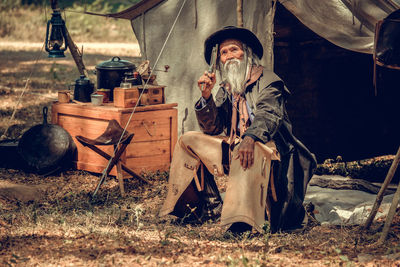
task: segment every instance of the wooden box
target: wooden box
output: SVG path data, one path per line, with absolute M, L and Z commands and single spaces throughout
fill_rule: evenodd
M 114 96 L 113 98 L 115 107 L 121 107 L 126 108 L 135 106 L 138 100 L 139 96 L 139 91 L 137 87 L 134 87 L 126 89 L 118 87 L 116 87 L 113 92 Z
M 174 147 L 177 140 L 177 114 L 176 103 L 165 104 L 137 107 L 126 130 L 135 134 L 131 142 L 121 157 L 122 161 L 130 168 L 139 173 L 143 171 L 155 171 L 159 170 L 164 171 L 169 169 L 170 164 Z M 132 112 L 133 108 L 120 108 L 114 107 L 113 103 L 109 103 L 102 106 L 94 106 L 89 103 L 85 104 L 65 103 L 55 102 L 52 106 L 52 123 L 60 125 L 70 133 L 78 149 L 78 154 L 76 164 L 77 169 L 84 170 L 92 172 L 101 173 L 109 162 L 77 141 L 75 136 L 80 135 L 88 138 L 93 139 L 101 135 L 105 130 L 110 119 L 116 119 L 124 128 Z M 99 148 L 111 155 L 113 151 L 113 146 L 99 146 Z M 110 174 L 116 176 L 116 167 L 114 167 Z M 125 172 L 124 176 L 128 176 Z

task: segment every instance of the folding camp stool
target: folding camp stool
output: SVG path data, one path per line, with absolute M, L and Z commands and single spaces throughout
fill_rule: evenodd
M 137 174 L 123 163 L 121 161 L 120 157 L 124 152 L 126 148 L 130 143 L 134 135 L 134 134 L 126 131 L 121 127 L 117 121 L 113 119 L 109 121 L 109 123 L 105 131 L 98 137 L 94 139 L 90 139 L 82 136 L 76 136 L 76 138 L 83 146 L 87 146 L 95 152 L 109 161 L 107 166 L 103 172 L 102 176 L 93 194 L 94 197 L 98 190 L 104 181 L 111 170 L 116 164 L 117 170 L 117 176 L 119 183 L 120 191 L 122 196 L 125 196 L 124 186 L 123 179 L 122 170 L 128 173 L 134 177 L 139 179 L 147 183 L 151 183 L 149 181 Z M 99 145 L 113 145 L 115 155 L 111 156 L 96 146 Z

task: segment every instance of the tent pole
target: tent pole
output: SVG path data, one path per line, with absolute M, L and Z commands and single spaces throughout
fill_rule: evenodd
M 142 21 L 141 19 L 142 24 L 141 39 L 142 47 L 141 47 L 143 51 L 142 58 L 143 60 L 147 60 L 146 46 L 145 33 L 145 13 L 142 13 L 142 19 L 141 17 Z
M 80 74 L 85 76 L 88 77 L 88 73 L 82 59 L 82 54 L 79 50 L 75 43 L 73 41 L 67 29 L 68 28 L 65 28 L 68 41 L 68 47 L 74 60 Z
M 243 27 L 244 23 L 243 25 L 243 1 L 241 0 L 237 0 L 237 26 L 239 27 Z
M 264 44 L 263 45 L 265 49 L 265 58 L 263 61 L 263 65 L 269 70 L 273 71 L 274 65 L 274 56 L 273 52 L 274 44 L 274 20 L 276 9 L 276 7 L 277 1 L 273 0 L 269 0 L 270 6 L 269 11 L 266 17 L 266 28 L 267 26 L 266 33 L 266 43 Z
M 65 27 L 66 37 L 68 45 L 68 47 L 74 60 L 80 74 L 85 76 L 88 77 L 88 74 L 82 59 L 82 54 L 79 50 L 78 48 L 73 41 L 70 35 L 66 26 Z M 58 9 L 58 0 L 50 0 L 50 4 L 53 11 L 53 13 L 55 9 Z
M 378 241 L 378 244 L 383 244 L 386 239 L 396 211 L 400 198 L 400 182 L 395 193 L 389 210 L 385 223 L 382 233 Z
M 370 226 L 373 220 L 374 219 L 383 199 L 384 194 L 394 175 L 400 160 L 400 147 L 399 147 L 395 157 L 393 160 L 392 164 L 382 185 L 380 190 L 377 195 L 376 200 L 369 216 L 366 221 L 364 225 L 364 229 L 368 229 Z M 391 210 L 393 205 L 395 199 L 394 198 L 392 203 Z M 399 188 L 398 188 L 395 194 L 396 195 L 399 190 L 400 192 Z M 388 221 L 388 217 L 387 216 L 386 222 Z M 396 205 L 395 209 L 397 207 L 397 203 Z M 385 226 L 386 228 L 386 223 Z

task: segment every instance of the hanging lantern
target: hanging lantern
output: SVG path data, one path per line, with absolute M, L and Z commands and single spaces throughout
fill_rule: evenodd
M 48 58 L 56 58 L 65 57 L 64 52 L 67 48 L 68 44 L 66 36 L 66 32 L 65 23 L 61 16 L 60 10 L 53 10 L 51 19 L 47 23 L 46 35 L 45 48 L 48 53 L 49 53 Z M 50 33 L 49 37 L 49 29 L 51 28 Z

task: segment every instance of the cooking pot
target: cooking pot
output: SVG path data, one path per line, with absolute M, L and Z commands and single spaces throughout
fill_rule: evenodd
M 58 171 L 71 167 L 76 154 L 76 146 L 68 132 L 60 126 L 47 123 L 47 117 L 48 107 L 43 107 L 43 124 L 41 124 L 34 126 L 25 132 L 21 138 L 18 145 L 18 152 L 25 163 L 27 167 L 27 171 L 31 171 L 43 175 L 49 175 Z
M 113 91 L 115 87 L 119 87 L 121 82 L 122 82 L 126 72 L 132 72 L 136 70 L 136 68 L 134 64 L 126 60 L 121 60 L 117 55 L 110 60 L 99 63 L 96 67 L 97 83 L 97 88 L 110 89 L 110 101 L 113 101 Z
M 74 91 L 74 100 L 76 100 L 82 102 L 90 102 L 91 100 L 91 94 L 93 93 L 94 89 L 94 85 L 85 75 L 81 75 L 79 79 L 77 79 L 74 85 L 75 86 Z

